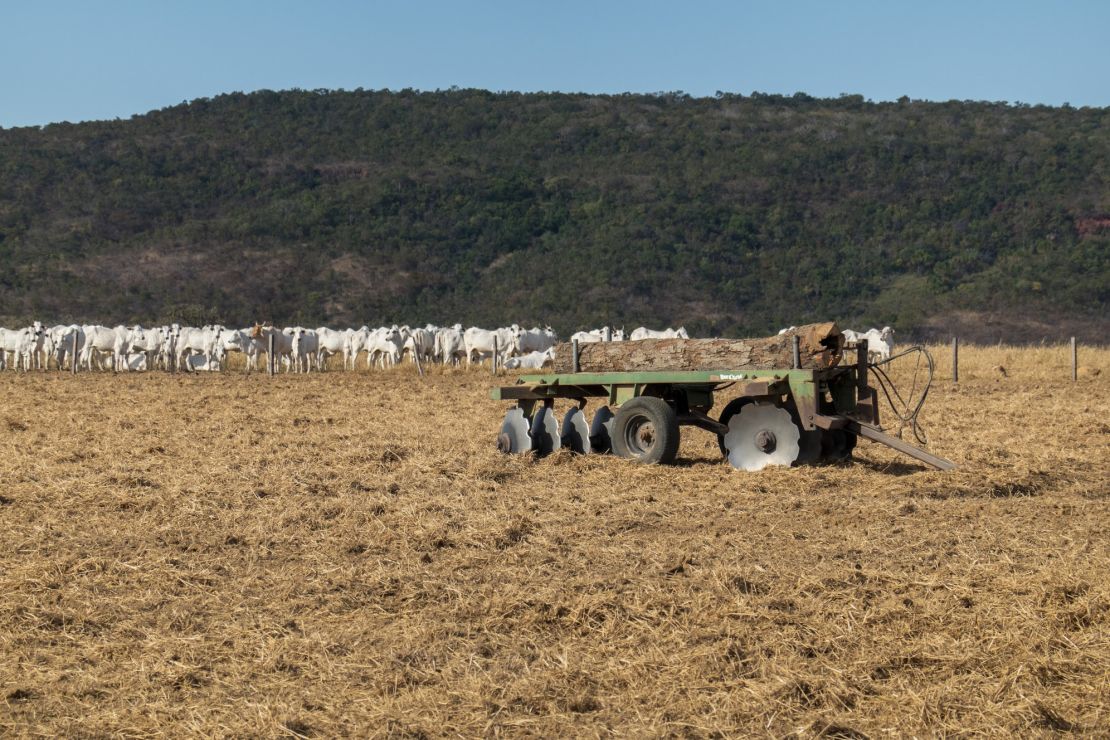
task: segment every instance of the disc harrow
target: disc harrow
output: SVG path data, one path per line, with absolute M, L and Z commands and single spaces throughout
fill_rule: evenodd
M 868 384 L 869 366 L 864 343 L 854 363 L 817 369 L 790 369 L 584 373 L 580 372 L 520 376 L 515 385 L 492 388 L 492 399 L 516 402 L 506 415 L 497 438 L 497 448 L 504 453 L 548 455 L 564 447 L 577 454 L 614 454 L 648 464 L 673 463 L 678 451 L 681 427 L 697 427 L 716 435 L 723 456 L 732 467 L 754 472 L 769 466 L 792 466 L 838 462 L 850 459 L 859 437 L 882 444 L 941 470 L 955 469 L 954 464 L 882 431 L 879 425 L 878 392 Z M 715 419 L 710 415 L 715 397 L 728 389 L 735 395 Z M 555 411 L 556 400 L 573 402 L 560 424 Z M 588 425 L 584 409 L 591 398 L 601 401 Z M 883 373 L 884 391 L 890 379 Z

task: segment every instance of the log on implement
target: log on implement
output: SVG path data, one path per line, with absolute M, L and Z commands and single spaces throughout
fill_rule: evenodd
M 834 321 L 801 326 L 783 334 L 761 338 L 727 339 L 686 339 L 676 338 L 613 342 L 595 342 L 579 346 L 579 371 L 584 372 L 686 371 L 726 369 L 787 369 L 793 366 L 793 336 L 799 337 L 800 367 L 806 369 L 822 369 L 835 366 L 840 361 L 844 340 Z M 571 343 L 562 343 L 555 347 L 554 371 L 560 373 L 574 372 Z

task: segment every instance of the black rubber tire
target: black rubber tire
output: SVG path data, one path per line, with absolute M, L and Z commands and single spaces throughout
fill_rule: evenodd
M 819 429 L 806 431 L 802 426 L 799 413 L 795 404 L 790 400 L 785 407 L 790 413 L 794 422 L 799 427 L 799 456 L 791 465 L 795 467 L 807 465 L 815 465 L 820 462 L 824 449 L 824 433 Z
M 823 430 L 822 437 L 822 459 L 827 462 L 840 462 L 850 459 L 857 442 L 857 434 L 843 429 Z
M 719 418 L 719 422 L 727 426 L 730 419 L 741 411 L 744 406 L 752 402 L 753 399 L 746 397 L 742 397 L 734 399 L 724 406 Z M 718 435 L 718 443 L 722 456 L 727 458 L 728 453 L 724 445 L 724 435 Z
M 662 398 L 642 396 L 633 399 L 620 406 L 613 421 L 612 432 L 612 448 L 615 455 L 647 464 L 668 464 L 674 461 L 678 451 L 680 435 L 676 411 Z

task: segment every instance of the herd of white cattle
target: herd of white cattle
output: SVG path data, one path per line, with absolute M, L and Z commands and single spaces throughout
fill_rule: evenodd
M 291 327 L 279 328 L 266 323 L 234 330 L 220 325 L 190 327 L 171 324 L 153 328 L 139 326 L 59 325 L 48 327 L 37 321 L 30 326 L 15 330 L 0 328 L 0 369 L 58 369 L 129 371 L 153 370 L 217 371 L 223 368 L 229 353 L 242 353 L 247 371 L 258 370 L 260 358 L 273 348 L 274 369 L 297 373 L 324 370 L 329 357 L 342 354 L 344 370 L 356 370 L 363 355 L 365 367 L 385 369 L 400 363 L 405 356 L 420 363 L 450 365 L 480 363 L 495 357 L 501 367 L 537 369 L 551 364 L 558 337 L 550 327 L 526 329 L 516 324 L 495 329 L 451 327 L 394 325 L 389 327 L 349 329 Z M 868 340 L 869 355 L 880 360 L 889 358 L 893 349 L 893 329 L 887 327 L 866 332 L 843 331 L 850 347 L 863 338 Z M 604 327 L 573 334 L 569 339 L 583 343 L 626 340 L 624 329 Z M 686 328 L 655 330 L 639 327 L 628 335 L 627 339 L 689 338 Z
M 343 329 L 292 327 L 278 328 L 266 323 L 238 330 L 218 325 L 190 327 L 173 324 L 148 329 L 141 326 L 59 325 L 48 327 L 39 322 L 16 330 L 0 328 L 0 369 L 59 369 L 134 371 L 155 369 L 193 371 L 221 370 L 229 353 L 240 352 L 245 358 L 247 372 L 259 369 L 259 360 L 273 346 L 275 368 L 289 372 L 307 372 L 323 370 L 329 357 L 342 354 L 344 369 L 358 369 L 362 355 L 367 368 L 386 368 L 400 363 L 406 354 L 415 361 L 456 366 L 489 360 L 496 354 L 499 365 L 508 368 L 540 368 L 551 363 L 558 337 L 550 327 L 526 329 L 515 324 L 497 329 L 428 326 L 414 328 L 406 325 L 375 328 Z M 604 328 L 575 334 L 572 338 L 582 343 L 624 340 L 623 329 Z M 631 338 L 688 337 L 685 329 L 654 331 L 642 327 L 632 332 Z

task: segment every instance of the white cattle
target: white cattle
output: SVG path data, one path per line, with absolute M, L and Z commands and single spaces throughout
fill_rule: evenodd
M 126 364 L 129 370 L 136 369 L 132 357 L 135 353 L 141 353 L 145 359 L 141 364 L 141 369 L 145 370 L 154 369 L 155 361 L 161 351 L 164 344 L 165 337 L 163 328 L 153 328 L 130 333 L 123 352 L 129 357 Z
M 548 348 L 547 350 L 541 351 L 533 351 L 517 357 L 508 358 L 505 362 L 506 369 L 539 369 L 552 363 L 554 359 L 554 348 Z
M 535 326 L 532 330 L 517 329 L 514 338 L 514 351 L 522 355 L 533 352 L 543 352 L 555 345 L 558 337 L 549 325 L 542 330 Z
M 586 331 L 576 332 L 571 338 L 572 341 L 577 340 L 579 344 L 588 343 L 593 343 L 605 341 L 624 341 L 624 335 L 623 329 L 613 329 L 609 327 L 603 327 L 603 328 Z
M 287 328 L 280 330 L 268 323 L 263 325 L 255 325 L 250 332 L 251 338 L 256 345 L 257 352 L 269 352 L 270 338 L 273 337 L 274 347 L 274 361 L 275 373 L 279 365 L 284 365 L 287 369 L 291 368 L 292 346 L 292 328 Z
M 368 327 L 364 325 L 360 329 L 351 331 L 346 337 L 344 349 L 344 369 L 355 370 L 359 354 L 363 352 L 369 352 L 369 344 L 371 333 Z
M 571 337 L 572 342 L 576 341 L 580 344 L 602 342 L 603 340 L 601 335 L 592 331 L 580 331 L 573 334 Z
M 868 344 L 868 359 L 872 362 L 885 360 L 891 357 L 894 345 L 893 337 L 895 332 L 891 327 L 887 326 L 880 330 L 872 328 L 864 332 L 860 332 L 847 329 L 842 331 L 845 347 L 857 347 L 860 341 L 866 339 Z
M 29 366 L 34 345 L 34 332 L 31 327 L 13 330 L 5 329 L 0 329 L 0 367 L 26 370 Z
M 52 348 L 46 329 L 41 322 L 35 321 L 30 328 L 32 332 L 32 347 L 31 352 L 34 369 L 46 369 L 48 365 L 48 359 L 49 353 Z
M 116 341 L 113 355 L 114 357 L 116 370 L 128 370 L 128 356 L 134 351 L 145 351 L 146 333 L 142 326 L 136 325 L 132 327 L 120 326 L 115 327 Z
M 318 336 L 314 330 L 297 326 L 292 329 L 291 353 L 293 365 L 293 372 L 299 373 L 303 372 L 307 373 L 315 368 L 317 354 L 319 347 Z
M 690 337 L 684 327 L 680 327 L 677 329 L 668 328 L 664 330 L 652 330 L 644 327 L 640 327 L 632 331 L 630 338 L 632 340 L 636 340 L 662 338 L 681 338 L 686 339 Z
M 178 340 L 182 331 L 182 327 L 178 323 L 174 323 L 162 327 L 163 336 L 161 345 L 158 351 L 158 363 L 163 369 L 167 370 L 174 369 L 176 362 L 176 349 Z
M 471 364 L 475 353 L 477 353 L 479 362 L 488 357 L 492 358 L 495 346 L 501 364 L 512 353 L 515 346 L 513 327 L 501 328 L 492 331 L 470 326 L 463 334 L 464 344 L 468 368 Z
M 225 328 L 221 326 L 206 326 L 201 328 L 187 327 L 182 328 L 175 344 L 175 362 L 177 367 L 183 370 L 194 370 L 196 363 L 190 360 L 193 356 L 200 356 L 204 358 L 204 365 L 209 369 L 215 369 L 221 367 L 226 355 L 226 349 L 220 339 L 221 335 Z
M 219 333 L 218 341 L 225 352 L 238 352 L 243 354 L 245 358 L 245 366 L 244 371 L 248 374 L 257 367 L 257 357 L 260 351 L 260 344 L 254 337 L 254 326 L 243 329 L 224 329 Z
M 50 354 L 59 369 L 68 368 L 72 362 L 74 345 L 72 340 L 77 339 L 77 356 L 79 356 L 84 343 L 84 333 L 79 325 L 57 325 L 45 330 L 52 347 Z
M 400 360 L 404 345 L 405 337 L 398 326 L 378 328 L 371 332 L 367 345 L 368 353 L 368 367 L 377 364 L 383 369 L 397 364 Z
M 55 345 L 51 337 L 45 330 L 35 335 L 32 330 L 30 353 L 31 366 L 35 369 L 45 370 L 49 368 L 49 359 L 54 350 Z
M 17 368 L 26 371 L 34 367 L 39 344 L 42 334 L 30 326 L 20 331 L 20 340 L 17 345 L 16 355 L 17 357 Z
M 349 338 L 355 331 L 351 329 L 341 330 L 335 330 L 325 327 L 320 327 L 315 330 L 317 338 L 317 346 L 315 362 L 318 369 L 322 371 L 325 367 L 327 357 L 337 354 L 344 354 L 344 362 L 346 366 L 347 349 Z
M 113 328 L 100 325 L 87 325 L 83 327 L 85 339 L 78 364 L 86 369 L 92 370 L 95 364 L 98 369 L 104 369 L 103 359 L 111 357 L 111 368 L 115 371 L 121 369 L 125 361 L 125 348 L 130 336 L 130 331 L 124 325 Z
M 13 360 L 15 369 L 22 369 L 26 370 L 32 367 L 43 367 L 40 361 L 39 353 L 45 351 L 44 340 L 46 329 L 37 321 L 31 326 L 13 330 L 0 329 L 0 368 L 9 366 Z
M 407 350 L 410 354 L 416 357 L 423 363 L 431 362 L 435 353 L 436 337 L 434 329 L 418 328 L 409 330 L 408 327 L 401 327 L 401 331 L 408 334 L 401 353 Z
M 437 332 L 435 353 L 436 357 L 442 364 L 457 366 L 460 362 L 461 358 L 466 354 L 464 336 L 461 325 L 455 325 L 454 327 L 441 329 Z
M 221 370 L 221 366 L 219 361 L 215 359 L 209 360 L 209 358 L 202 354 L 189 354 L 186 358 L 183 368 L 190 372 L 217 372 Z

